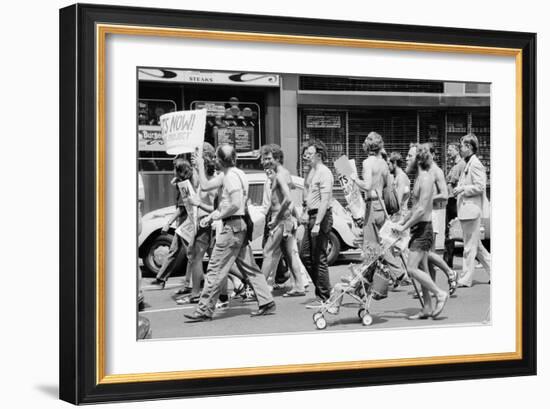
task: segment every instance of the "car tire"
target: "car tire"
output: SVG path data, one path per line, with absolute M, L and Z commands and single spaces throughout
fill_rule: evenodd
M 174 235 L 167 233 L 162 233 L 153 239 L 147 249 L 143 258 L 144 270 L 142 275 L 149 277 L 155 277 L 160 269 L 165 258 L 170 248 Z M 182 266 L 183 262 L 186 258 L 184 250 L 182 252 L 176 261 L 174 271 L 180 272 L 182 267 L 186 267 L 186 265 Z
M 339 238 L 337 234 L 332 230 L 329 234 L 329 239 L 327 255 L 327 261 L 328 265 L 333 265 L 338 258 L 341 250 L 341 243 Z

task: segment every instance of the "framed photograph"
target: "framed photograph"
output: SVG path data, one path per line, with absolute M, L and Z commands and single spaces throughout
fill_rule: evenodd
M 60 10 L 60 399 L 76 404 L 116 401 L 299 390 L 526 375 L 536 375 L 536 34 L 528 33 L 125 7 L 74 5 Z

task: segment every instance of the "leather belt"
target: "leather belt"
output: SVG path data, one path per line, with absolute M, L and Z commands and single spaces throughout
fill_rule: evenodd
M 242 219 L 245 216 L 241 215 L 233 215 L 222 219 L 222 222 L 225 223 L 229 221 L 234 220 Z
M 308 210 L 308 214 L 309 216 L 313 216 L 317 214 L 318 213 L 318 209 L 310 209 L 312 210 Z M 332 210 L 333 209 L 329 208 L 328 207 L 327 212 Z

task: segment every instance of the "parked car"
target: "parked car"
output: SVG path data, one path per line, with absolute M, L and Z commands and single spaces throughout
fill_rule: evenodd
M 162 233 L 161 229 L 175 210 L 173 205 L 150 212 L 143 216 L 142 223 L 142 230 L 139 236 L 139 255 L 142 259 L 146 274 L 155 276 L 166 257 L 175 232 L 175 228 L 173 224 L 167 233 Z M 333 213 L 333 228 L 329 235 L 328 256 L 328 264 L 333 264 L 342 252 L 352 249 L 356 249 L 357 231 L 353 230 L 353 221 L 349 213 L 337 200 L 333 199 L 331 205 Z M 246 173 L 249 186 L 249 197 L 252 207 L 261 207 L 263 196 L 264 184 L 266 180 L 266 173 Z M 290 192 L 294 203 L 300 210 L 303 199 L 304 189 L 304 179 L 293 175 L 293 181 L 297 188 Z M 262 239 L 261 235 L 252 242 L 252 249 L 256 258 L 262 258 Z M 255 223 L 254 230 L 263 232 L 265 224 L 265 219 L 261 218 Z M 303 235 L 303 227 L 299 228 L 298 237 L 299 241 Z M 183 263 L 186 255 L 182 254 L 177 263 Z

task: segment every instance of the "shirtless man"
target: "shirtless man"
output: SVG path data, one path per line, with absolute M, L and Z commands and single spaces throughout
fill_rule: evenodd
M 289 184 L 292 183 L 289 172 L 282 165 L 274 163 L 266 164 L 266 172 L 270 181 L 271 197 L 269 210 L 270 214 L 269 222 L 268 226 L 269 232 L 263 251 L 264 257 L 262 265 L 262 271 L 269 285 L 271 282 L 282 254 L 282 246 L 285 246 L 285 251 L 288 256 L 289 267 L 294 283 L 293 288 L 284 294 L 285 297 L 290 297 L 305 296 L 304 283 L 302 279 L 300 264 L 297 252 L 296 238 L 297 220 L 293 215 L 294 211 L 290 193 Z
M 444 174 L 442 170 L 433 159 L 435 150 L 432 144 L 428 144 L 432 158 L 432 163 L 429 169 L 430 173 L 434 179 L 434 183 L 435 193 L 433 197 L 433 202 L 432 221 L 434 228 L 434 246 L 428 254 L 428 265 L 431 277 L 435 280 L 435 266 L 445 273 L 447 277 L 449 285 L 449 292 L 451 296 L 457 288 L 457 280 L 458 276 L 435 251 L 435 243 L 437 234 L 445 234 L 445 215 L 448 196 L 447 186 Z
M 410 252 L 407 263 L 407 270 L 410 276 L 420 282 L 422 287 L 424 304 L 423 308 L 419 313 L 409 317 L 411 319 L 426 319 L 430 317 L 435 318 L 440 315 L 449 297 L 448 293 L 438 288 L 428 273 L 428 254 L 432 247 L 433 240 L 432 214 L 434 191 L 434 178 L 429 171 L 432 160 L 429 147 L 425 144 L 410 147 L 407 157 L 407 173 L 418 172 L 412 194 L 413 206 L 412 210 L 400 223 L 395 226 L 395 230 L 400 233 L 411 227 L 411 235 L 409 245 Z M 436 307 L 432 309 L 431 293 L 436 297 Z M 424 270 L 420 269 L 421 264 Z
M 387 162 L 382 158 L 383 141 L 382 136 L 375 132 L 370 132 L 367 136 L 363 144 L 363 149 L 370 155 L 363 161 L 363 180 L 352 177 L 353 182 L 365 193 L 366 209 L 363 230 L 363 250 L 375 251 L 379 248 L 378 231 L 383 225 L 385 220 L 385 213 L 381 198 L 384 186 L 391 183 L 389 179 L 390 175 Z M 386 251 L 384 258 L 387 265 L 395 277 L 401 277 L 404 273 L 398 260 L 390 251 Z
M 410 180 L 406 173 L 402 169 L 402 155 L 398 152 L 391 152 L 388 162 L 389 171 L 393 176 L 393 184 L 397 193 L 400 209 L 400 213 L 404 214 L 408 207 L 408 203 L 410 196 Z
M 288 247 L 286 241 L 282 242 L 281 248 L 283 257 L 278 256 L 280 260 L 275 269 L 273 288 L 278 288 L 286 286 L 286 282 L 291 274 L 284 267 L 283 258 L 289 271 L 292 263 L 292 257 L 296 257 L 300 270 L 301 280 L 307 288 L 311 280 L 307 274 L 307 272 L 300 259 L 299 254 L 297 240 L 295 239 Z M 278 144 L 268 144 L 261 147 L 261 160 L 265 170 L 273 164 L 276 170 L 276 174 L 280 176 L 285 182 L 291 191 L 296 189 L 291 173 L 284 166 L 284 153 Z M 264 185 L 262 204 L 260 211 L 265 217 L 266 222 L 262 247 L 265 248 L 270 232 L 269 225 L 271 221 L 270 219 L 273 214 L 271 210 L 272 204 L 271 204 L 273 189 L 272 191 L 273 182 L 268 178 Z M 299 217 L 296 211 L 296 207 L 293 207 L 293 217 Z

